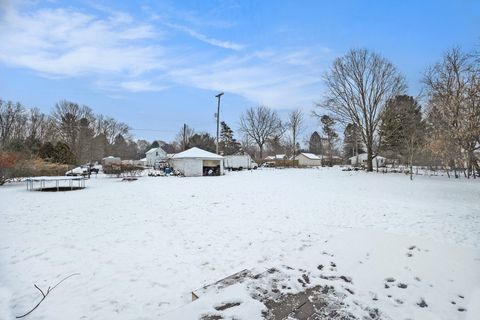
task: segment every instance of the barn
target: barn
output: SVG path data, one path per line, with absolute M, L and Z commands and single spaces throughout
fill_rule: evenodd
M 223 162 L 223 157 L 219 155 L 206 151 L 196 147 L 190 149 L 174 155 L 172 159 L 172 162 L 174 169 L 179 171 L 186 176 L 192 177 L 196 176 L 219 175 L 224 175 Z

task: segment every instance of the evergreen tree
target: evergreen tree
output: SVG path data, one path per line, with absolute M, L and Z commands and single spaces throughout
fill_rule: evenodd
M 226 155 L 230 155 L 235 154 L 241 151 L 241 146 L 239 142 L 233 137 L 233 131 L 223 120 L 221 123 L 221 128 L 219 146 L 219 150 L 221 154 Z
M 345 158 L 349 158 L 358 154 L 365 153 L 365 148 L 364 148 L 360 130 L 357 125 L 350 123 L 345 127 L 344 134 L 344 142 L 343 140 L 344 156 Z
M 54 156 L 55 152 L 55 148 L 53 144 L 50 142 L 45 142 L 41 147 L 38 154 L 43 159 L 47 160 L 51 160 Z
M 321 137 L 317 131 L 316 131 L 314 132 L 313 132 L 309 140 L 309 152 L 314 154 L 319 155 L 323 154 L 322 142 L 322 138 Z
M 216 152 L 216 147 L 215 138 L 210 135 L 207 133 L 195 133 L 189 140 L 188 144 L 188 148 L 196 147 L 210 152 Z
M 66 164 L 74 164 L 75 162 L 75 157 L 69 146 L 66 143 L 58 141 L 60 142 L 57 142 L 54 148 L 54 152 L 52 160 L 57 163 Z
M 379 131 L 380 135 L 380 146 L 382 151 L 391 158 L 400 160 L 405 164 L 409 164 L 412 151 L 413 148 L 421 143 L 423 139 L 424 129 L 424 123 L 422 119 L 421 107 L 413 97 L 405 95 L 399 95 L 388 101 L 381 115 L 381 123 Z
M 335 122 L 335 120 L 327 115 L 323 115 L 321 118 L 322 128 L 327 144 L 327 151 L 329 159 L 329 165 L 333 165 L 333 152 L 335 141 L 337 140 L 338 136 L 334 128 Z

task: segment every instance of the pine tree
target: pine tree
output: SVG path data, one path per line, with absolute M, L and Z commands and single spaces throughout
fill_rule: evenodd
M 345 158 L 349 158 L 358 154 L 365 153 L 365 150 L 363 145 L 363 141 L 361 135 L 360 128 L 352 123 L 350 123 L 345 127 L 344 134 L 343 149 Z
M 235 154 L 241 151 L 241 145 L 233 136 L 233 131 L 223 120 L 221 123 L 221 128 L 219 146 L 220 153 L 224 155 L 230 155 Z
M 321 118 L 322 128 L 325 138 L 327 142 L 327 148 L 329 160 L 329 165 L 333 165 L 333 151 L 335 142 L 338 137 L 338 135 L 335 130 L 334 128 L 335 122 L 336 121 L 327 115 L 323 115 Z
M 323 154 L 322 139 L 318 132 L 316 131 L 314 132 L 313 132 L 309 140 L 309 152 L 314 154 L 319 155 Z
M 380 147 L 383 152 L 391 158 L 400 160 L 405 164 L 411 164 L 413 155 L 416 149 L 422 142 L 424 134 L 424 122 L 422 119 L 421 107 L 413 97 L 405 95 L 399 95 L 388 101 L 381 115 L 381 122 L 379 130 L 380 136 Z

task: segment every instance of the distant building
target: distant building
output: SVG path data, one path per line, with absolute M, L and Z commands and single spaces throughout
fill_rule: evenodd
M 350 157 L 349 159 L 349 163 L 354 166 L 367 166 L 367 153 L 362 153 L 357 156 Z M 385 162 L 386 158 L 378 155 L 372 159 L 372 163 L 373 167 L 381 167 L 385 166 Z
M 167 156 L 167 153 L 160 147 L 156 147 L 158 148 L 153 148 L 147 151 L 146 154 L 146 166 L 148 166 L 152 167 L 157 163 L 163 160 L 166 160 Z
M 102 165 L 108 165 L 117 164 L 121 164 L 121 158 L 119 157 L 109 156 L 102 159 Z
M 322 164 L 322 158 L 319 156 L 312 153 L 301 153 L 295 157 L 295 160 L 297 160 L 299 166 L 304 166 L 308 167 L 317 166 L 321 166 Z
M 219 155 L 195 147 L 176 154 L 172 157 L 172 162 L 174 169 L 179 171 L 189 177 L 211 175 L 219 175 L 223 175 L 224 171 L 223 164 L 223 157 Z

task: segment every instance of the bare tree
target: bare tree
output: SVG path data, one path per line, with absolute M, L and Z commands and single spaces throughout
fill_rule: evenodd
M 189 146 L 189 142 L 191 138 L 195 133 L 194 129 L 191 128 L 187 125 L 185 123 L 177 134 L 175 140 L 176 144 L 180 146 L 180 151 L 182 151 L 186 150 Z
M 475 156 L 476 150 L 480 149 L 480 68 L 472 55 L 462 52 L 458 47 L 446 52 L 441 62 L 428 69 L 423 80 L 428 96 L 428 111 L 429 120 L 435 140 L 433 144 L 443 155 L 444 160 L 456 168 L 459 164 L 463 167 L 465 162 L 469 177 L 476 170 L 480 172 L 479 160 Z
M 296 147 L 298 139 L 298 137 L 303 129 L 304 125 L 304 117 L 303 112 L 299 109 L 290 112 L 288 117 L 289 119 L 287 125 L 289 129 L 291 134 L 292 144 L 292 156 L 294 161 L 296 158 L 296 151 L 297 153 Z
M 76 103 L 64 100 L 63 100 L 56 104 L 52 116 L 55 123 L 60 140 L 67 144 L 74 154 L 77 160 L 81 160 L 81 155 L 84 148 L 83 143 L 88 141 L 80 138 L 82 128 L 87 124 L 94 123 L 94 117 L 90 108 L 86 106 L 81 106 Z
M 240 130 L 246 135 L 253 139 L 259 148 L 260 158 L 263 159 L 263 151 L 265 143 L 274 136 L 280 136 L 284 131 L 284 127 L 276 111 L 272 110 L 265 106 L 251 107 L 243 114 L 241 115 L 240 122 Z
M 398 72 L 394 65 L 384 58 L 377 54 L 364 49 L 350 50 L 346 55 L 335 60 L 330 70 L 325 77 L 327 93 L 325 99 L 317 105 L 332 112 L 341 123 L 346 124 L 351 123 L 357 126 L 361 131 L 361 136 L 367 150 L 367 171 L 373 171 L 372 160 L 374 156 L 374 140 L 380 118 L 380 114 L 386 102 L 395 95 L 403 93 L 406 89 L 404 77 Z
M 24 133 L 24 125 L 26 121 L 25 108 L 19 103 L 14 103 L 10 101 L 6 102 L 7 101 L 0 100 L 0 148 L 4 148 L 13 140 L 18 137 L 18 135 Z
M 52 122 L 49 117 L 49 116 L 43 113 L 37 108 L 33 108 L 29 110 L 28 121 L 27 135 L 30 140 L 48 141 L 50 139 L 53 132 L 53 127 Z

